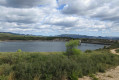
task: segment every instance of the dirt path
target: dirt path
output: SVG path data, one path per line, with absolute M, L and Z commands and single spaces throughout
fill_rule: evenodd
M 115 53 L 117 52 L 115 50 L 117 49 L 111 49 L 113 50 L 110 50 L 111 53 L 119 55 L 119 53 Z M 118 49 L 119 49 L 118 47 L 117 50 Z
M 99 80 L 119 80 L 119 66 L 115 67 L 117 68 L 111 69 L 109 70 L 104 73 L 97 73 L 96 76 Z M 77 79 L 79 80 L 93 80 L 89 77 L 85 76 L 82 78 Z M 111 53 L 119 55 L 119 54 L 118 52 L 117 54 L 115 50 L 117 49 L 111 49 L 113 50 L 110 50 Z M 117 50 L 118 49 L 119 49 L 118 47 Z

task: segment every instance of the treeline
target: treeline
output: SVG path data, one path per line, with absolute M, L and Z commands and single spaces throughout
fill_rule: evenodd
M 43 37 L 41 36 L 42 37 L 38 36 L 24 35 L 20 35 L 12 34 L 4 33 L 0 33 L 0 40 L 71 40 L 71 38 L 62 37 L 64 38 L 60 37 Z
M 55 37 L 38 37 L 34 36 L 36 37 L 32 36 L 15 36 L 13 37 L 8 37 L 0 38 L 2 40 L 58 40 L 56 41 L 60 40 L 58 41 L 63 40 L 71 40 L 69 38 L 65 38 Z
M 74 38 L 66 37 L 49 37 L 39 36 L 25 35 L 12 34 L 8 33 L 0 33 L 0 40 L 4 40 L 2 41 L 7 40 L 48 40 L 61 41 L 68 41 L 73 39 L 74 41 L 76 39 L 80 39 L 79 38 L 75 38 L 75 39 Z M 117 40 L 113 40 L 103 39 L 91 39 L 85 38 L 81 38 L 80 37 L 81 42 L 85 43 L 89 43 L 100 44 L 114 44 L 112 43 L 117 42 Z
M 106 45 L 111 44 L 112 44 L 116 42 L 117 42 L 117 40 L 113 40 L 103 39 L 81 39 L 83 43 L 88 43 L 101 44 L 108 44 Z

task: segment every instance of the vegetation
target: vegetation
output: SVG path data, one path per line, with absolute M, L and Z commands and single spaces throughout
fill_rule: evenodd
M 91 53 L 93 51 L 91 50 L 86 50 L 85 53 Z
M 119 48 L 119 42 L 117 42 L 113 43 L 111 46 L 107 47 L 111 49 L 112 47 L 112 49 Z
M 66 43 L 66 53 L 65 53 L 68 57 L 73 55 L 77 54 L 77 55 L 81 53 L 82 52 L 78 49 L 77 48 L 80 43 L 79 44 L 79 40 L 70 40 L 70 41 Z
M 91 80 L 100 80 L 93 74 L 88 75 L 93 79 Z
M 22 52 L 22 50 L 20 49 L 18 49 L 17 52 Z
M 67 50 L 64 56 L 64 52 L 26 52 L 21 52 L 23 51 L 19 49 L 17 52 L 0 52 L 0 80 L 66 80 L 64 79 L 71 80 L 78 80 L 78 78 L 84 76 L 89 75 L 94 80 L 99 80 L 92 74 L 95 74 L 97 72 L 105 72 L 105 70 L 115 66 L 119 65 L 119 56 L 114 54 L 112 54 L 110 53 L 108 48 L 103 49 L 99 49 L 94 51 L 87 50 L 86 52 L 81 52 L 81 51 L 77 49 L 78 41 L 76 40 L 72 41 L 72 40 L 66 44 L 67 48 Z M 78 55 L 74 53 L 81 53 L 79 54 Z M 70 54 L 70 56 L 65 55 L 67 54 Z
M 51 53 L 44 53 L 48 55 L 43 55 L 45 54 L 36 52 L 38 53 L 33 52 L 31 53 L 25 52 L 21 52 L 7 53 L 0 53 L 0 80 L 65 80 L 66 78 L 72 80 L 77 80 L 78 77 L 81 77 L 85 75 L 93 74 L 97 72 L 103 72 L 107 69 L 113 66 L 115 66 L 119 65 L 119 56 L 113 54 L 107 53 L 105 50 L 102 54 L 101 51 L 93 51 L 92 53 L 88 54 L 73 55 L 69 58 L 66 56 L 60 53 L 58 55 L 58 51 L 56 54 L 55 52 L 50 54 Z
M 119 53 L 119 49 L 118 50 L 117 48 L 116 53 Z
M 0 39 L 1 41 L 8 40 L 52 40 L 61 41 L 59 40 L 64 41 L 68 41 L 73 39 L 76 40 L 76 38 L 64 37 L 47 37 L 41 36 L 27 35 L 22 35 L 10 33 L 0 33 Z M 84 38 L 80 38 L 81 42 L 85 43 L 89 43 L 102 44 L 111 44 L 117 41 L 113 40 L 101 39 L 92 39 Z M 79 38 L 78 37 L 78 39 L 79 39 Z
M 116 40 L 112 40 L 104 39 L 91 39 L 85 38 L 80 40 L 84 43 L 89 43 L 102 44 L 109 44 L 109 45 L 114 43 L 115 41 L 116 43 Z
M 2 41 L 7 40 L 70 40 L 72 38 L 60 37 L 45 37 L 39 36 L 25 35 L 20 35 L 16 34 L 4 33 L 0 33 L 0 40 L 4 40 Z

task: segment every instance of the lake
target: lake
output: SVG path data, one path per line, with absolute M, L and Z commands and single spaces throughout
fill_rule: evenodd
M 15 52 L 19 49 L 23 50 L 21 51 L 30 52 L 50 52 L 65 51 L 66 50 L 65 43 L 67 42 L 59 41 L 3 41 L 5 42 L 0 42 L 0 52 Z M 106 45 L 95 44 L 83 43 L 82 42 L 80 46 L 77 47 L 83 51 L 87 50 L 87 49 L 91 50 L 100 49 L 98 48 L 102 48 Z

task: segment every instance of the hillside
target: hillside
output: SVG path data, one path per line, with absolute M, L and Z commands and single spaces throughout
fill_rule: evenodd
M 61 37 L 65 37 L 78 38 L 82 38 L 95 39 L 104 39 L 115 40 L 119 40 L 119 37 L 108 37 L 96 36 L 90 36 L 84 35 L 72 34 L 62 34 L 57 36 Z
M 70 40 L 72 38 L 64 37 L 56 37 L 42 36 L 29 35 L 21 34 L 11 33 L 7 32 L 9 33 L 5 32 L 0 32 L 0 40 L 4 40 L 2 41 L 7 40 L 56 40 L 54 41 L 63 40 Z
M 9 33 L 5 32 L 7 33 L 3 32 L 0 32 L 0 39 L 1 41 L 10 40 L 44 40 L 42 41 L 46 40 L 59 41 L 68 41 L 72 39 L 79 39 L 82 41 L 80 42 L 87 43 L 102 44 L 111 44 L 118 41 L 118 38 L 111 38 L 113 39 L 109 38 L 106 38 L 102 37 L 104 38 L 100 37 L 91 36 L 81 35 L 76 35 L 74 34 L 70 35 L 72 34 L 67 34 L 55 36 L 41 36 L 31 35 L 19 34 L 15 33 L 11 33 L 7 32 Z

